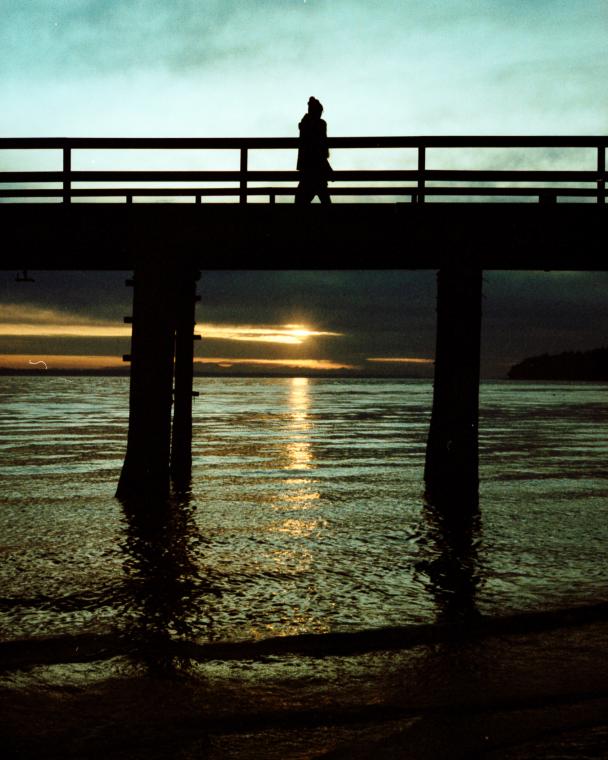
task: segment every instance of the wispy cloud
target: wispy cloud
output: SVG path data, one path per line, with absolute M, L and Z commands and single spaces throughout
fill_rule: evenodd
M 340 337 L 341 333 L 335 332 L 314 330 L 302 325 L 290 324 L 275 327 L 271 326 L 259 327 L 255 326 L 247 326 L 202 324 L 199 329 L 204 339 L 221 340 L 229 340 L 250 342 L 275 343 L 293 345 L 302 345 L 307 339 L 321 336 L 328 337 Z
M 0 322 L 3 329 L 9 329 L 11 325 L 17 326 L 40 327 L 49 325 L 58 326 L 70 326 L 78 324 L 92 327 L 96 325 L 108 325 L 107 321 L 84 314 L 58 308 L 51 308 L 34 304 L 6 302 L 8 303 L 0 303 Z
M 116 325 L 68 324 L 30 324 L 0 323 L 0 336 L 7 337 L 63 337 L 86 338 L 110 338 L 129 337 L 131 333 L 131 327 Z
M 131 325 L 91 318 L 86 322 L 81 315 L 60 310 L 21 304 L 0 304 L 0 336 L 28 337 L 33 336 L 47 337 L 104 338 L 129 338 L 132 331 Z M 317 337 L 339 337 L 344 334 L 338 332 L 318 330 L 302 324 L 264 325 L 241 325 L 204 323 L 195 326 L 195 330 L 206 340 L 213 340 L 281 344 L 297 346 Z
M 397 364 L 422 364 L 424 365 L 433 364 L 434 359 L 414 357 L 368 357 L 365 361 L 374 363 Z
M 125 366 L 121 356 L 109 355 L 96 355 L 92 356 L 84 355 L 43 353 L 15 354 L 0 354 L 0 369 L 37 370 L 42 372 L 46 369 L 56 370 L 121 368 Z M 45 367 L 37 362 L 44 362 Z
M 255 367 L 259 369 L 265 366 L 272 368 L 280 367 L 296 369 L 325 370 L 351 370 L 358 369 L 357 365 L 342 362 L 326 358 L 318 359 L 273 359 L 251 358 L 228 358 L 206 357 L 195 359 L 195 364 L 204 365 L 215 365 L 224 369 L 235 369 L 239 367 Z

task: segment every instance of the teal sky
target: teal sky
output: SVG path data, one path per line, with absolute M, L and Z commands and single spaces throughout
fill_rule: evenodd
M 606 131 L 608 112 L 605 84 L 608 79 L 608 2 L 602 0 L 236 0 L 2 0 L 0 34 L 0 95 L 4 104 L 1 135 L 201 135 L 291 135 L 311 93 L 325 103 L 325 113 L 332 135 L 397 134 L 600 134 Z

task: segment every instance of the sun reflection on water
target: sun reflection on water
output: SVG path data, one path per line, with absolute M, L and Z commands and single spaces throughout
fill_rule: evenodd
M 280 517 L 269 530 L 276 535 L 281 535 L 290 541 L 289 548 L 276 557 L 280 565 L 287 564 L 301 572 L 305 572 L 309 569 L 313 559 L 310 548 L 304 546 L 302 540 L 318 539 L 320 533 L 326 526 L 326 521 L 313 516 L 312 512 L 319 508 L 321 497 L 314 471 L 316 465 L 312 441 L 312 435 L 314 424 L 310 414 L 311 400 L 311 386 L 308 378 L 292 378 L 289 382 L 283 458 L 283 468 L 286 472 L 286 477 L 281 480 L 281 486 L 273 507 Z M 306 517 L 296 514 L 307 511 Z
M 285 445 L 285 470 L 298 471 L 312 471 L 315 467 L 314 455 L 311 441 L 312 421 L 310 417 L 310 387 L 308 378 L 299 377 L 290 379 L 288 400 L 287 437 Z M 286 477 L 282 482 L 283 486 L 280 501 L 276 508 L 283 511 L 310 510 L 320 498 L 320 494 L 314 487 L 317 483 L 312 475 L 308 477 Z M 310 535 L 310 521 L 299 520 L 289 517 L 285 522 L 276 527 L 276 531 L 289 533 L 293 535 Z
M 310 399 L 308 378 L 291 378 L 288 400 L 289 409 L 288 440 L 286 445 L 287 463 L 284 469 L 295 470 L 310 470 L 313 466 L 313 456 L 309 434 L 312 426 L 309 416 Z

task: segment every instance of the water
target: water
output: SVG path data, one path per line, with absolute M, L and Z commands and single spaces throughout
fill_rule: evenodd
M 608 401 L 602 384 L 482 383 L 480 430 L 480 512 L 452 530 L 424 504 L 422 476 L 432 392 L 428 381 L 311 379 L 199 379 L 194 412 L 192 492 L 176 497 L 169 511 L 140 511 L 113 498 L 127 439 L 128 379 L 39 376 L 1 379 L 0 639 L 9 663 L 6 685 L 13 706 L 26 696 L 76 688 L 83 699 L 93 685 L 120 682 L 120 694 L 129 696 L 129 712 L 152 665 L 166 660 L 196 687 L 196 699 L 179 691 L 180 717 L 198 703 L 216 711 L 219 692 L 240 715 L 254 703 L 274 713 L 281 706 L 302 711 L 331 702 L 332 741 L 317 725 L 307 728 L 307 747 L 324 752 L 355 736 L 341 712 L 359 698 L 368 706 L 390 699 L 408 714 L 390 718 L 403 732 L 412 721 L 398 684 L 409 683 L 408 700 L 433 701 L 450 682 L 461 700 L 482 671 L 495 696 L 515 688 L 505 673 L 524 668 L 530 694 L 538 684 L 530 675 L 541 661 L 546 674 L 563 662 L 564 639 L 524 644 L 526 622 L 514 646 L 504 644 L 513 631 L 503 630 L 502 651 L 487 638 L 472 660 L 458 649 L 458 677 L 454 679 L 454 653 L 436 650 L 435 627 L 465 620 L 541 620 L 544 613 L 584 608 L 608 601 Z M 285 736 L 257 721 L 256 737 L 273 735 L 273 750 L 246 749 L 242 733 L 226 730 L 219 744 L 204 745 L 211 757 L 315 756 L 293 748 L 303 726 L 285 727 Z M 576 670 L 592 681 L 598 647 L 605 645 L 605 631 L 579 626 L 577 644 L 569 639 L 568 658 L 580 647 Z M 334 634 L 358 634 L 371 631 L 365 654 L 331 657 L 312 663 L 301 647 L 322 651 Z M 387 636 L 395 626 L 414 643 L 387 658 L 373 636 Z M 379 736 L 391 731 L 377 717 L 371 722 Z M 348 698 L 339 685 L 349 683 L 356 695 Z M 116 687 L 108 690 L 107 704 L 116 704 Z M 375 739 L 367 712 L 365 738 Z M 502 664 L 488 669 L 488 651 Z M 467 513 L 455 492 L 454 509 Z M 236 645 L 236 650 L 208 648 L 219 644 Z

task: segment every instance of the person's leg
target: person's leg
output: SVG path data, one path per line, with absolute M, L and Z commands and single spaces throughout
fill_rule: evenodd
M 302 180 L 299 184 L 295 196 L 295 204 L 302 205 L 311 203 L 315 195 L 314 188 L 311 188 L 310 181 L 306 180 Z
M 317 192 L 319 199 L 322 204 L 330 204 L 332 203 L 330 195 L 328 189 L 326 181 L 319 184 Z

